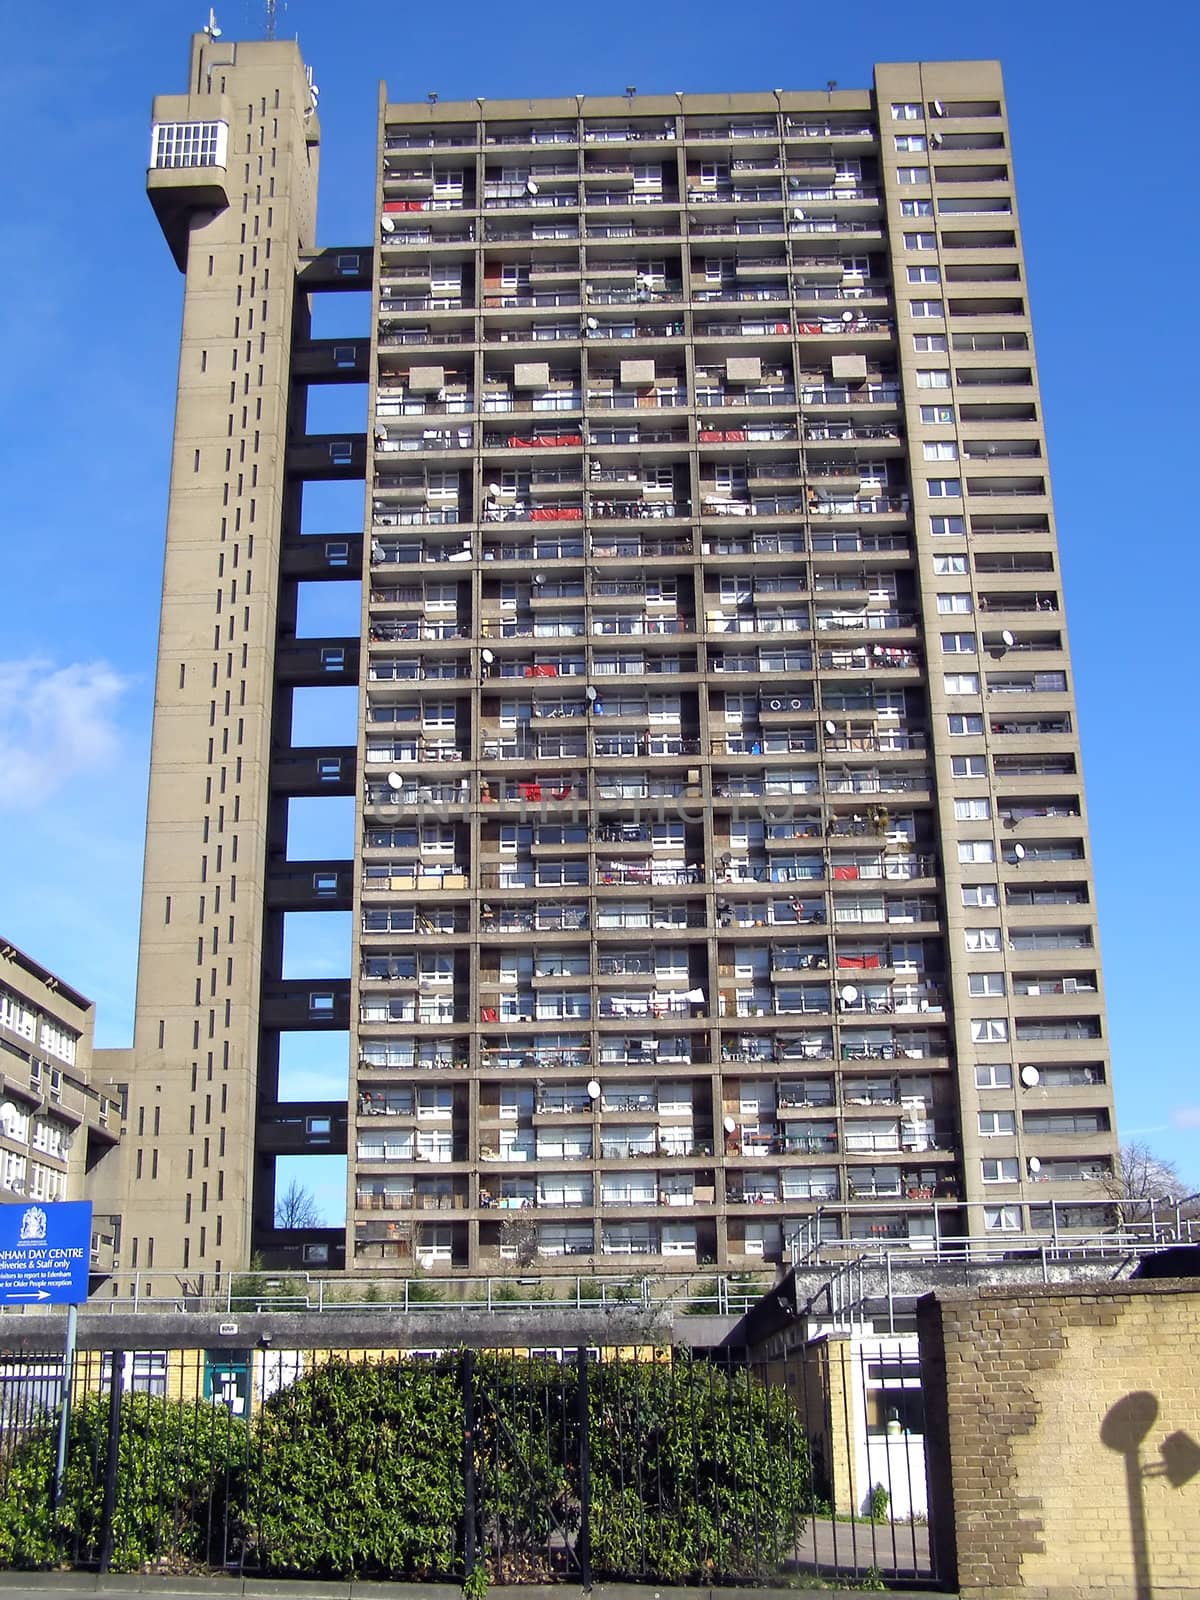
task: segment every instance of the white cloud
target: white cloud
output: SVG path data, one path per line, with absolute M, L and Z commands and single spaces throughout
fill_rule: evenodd
M 1200 1105 L 1185 1106 L 1174 1107 L 1171 1113 L 1171 1122 L 1174 1127 L 1182 1129 L 1200 1129 Z
M 40 805 L 73 783 L 110 768 L 119 754 L 122 738 L 116 715 L 120 701 L 131 682 L 104 661 L 78 662 L 60 666 L 45 658 L 34 657 L 0 663 L 0 808 L 27 810 Z

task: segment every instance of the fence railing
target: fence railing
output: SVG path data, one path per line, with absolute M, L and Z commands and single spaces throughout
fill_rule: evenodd
M 471 1595 L 490 1583 L 619 1580 L 647 1583 L 802 1582 L 804 1572 L 835 1580 L 931 1580 L 920 1376 L 911 1340 L 811 1346 L 773 1364 L 651 1345 L 433 1350 L 281 1348 L 262 1338 L 254 1347 L 80 1350 L 65 1382 L 63 1357 L 45 1352 L 0 1355 L 0 1566 L 203 1575 L 455 1582 Z M 70 1397 L 65 1457 L 56 1471 L 57 1416 L 65 1396 Z

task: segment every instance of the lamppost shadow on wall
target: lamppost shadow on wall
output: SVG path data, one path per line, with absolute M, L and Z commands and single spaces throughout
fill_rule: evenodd
M 1148 1391 L 1134 1391 L 1115 1403 L 1105 1415 L 1100 1428 L 1100 1437 L 1103 1444 L 1124 1457 L 1132 1548 L 1134 1560 L 1136 1600 L 1152 1600 L 1149 1544 L 1146 1525 L 1143 1483 L 1146 1477 L 1165 1477 L 1174 1488 L 1181 1488 L 1200 1472 L 1200 1445 L 1185 1432 L 1178 1430 L 1168 1435 L 1158 1447 L 1162 1462 L 1143 1464 L 1141 1449 L 1157 1418 L 1159 1408 L 1156 1396 Z

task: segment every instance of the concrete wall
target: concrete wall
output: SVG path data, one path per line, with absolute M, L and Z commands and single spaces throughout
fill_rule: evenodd
M 1200 1283 L 1168 1279 L 1085 1290 L 1056 1287 L 1010 1292 L 941 1293 L 921 1301 L 919 1316 L 930 1462 L 933 1533 L 942 1580 L 989 1600 L 1065 1600 L 1083 1593 L 1098 1600 L 1181 1600 L 1200 1592 Z

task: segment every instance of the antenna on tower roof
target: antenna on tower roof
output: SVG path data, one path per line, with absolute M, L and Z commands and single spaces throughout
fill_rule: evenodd
M 277 15 L 277 0 L 265 0 L 265 38 L 270 41 L 276 40 Z

